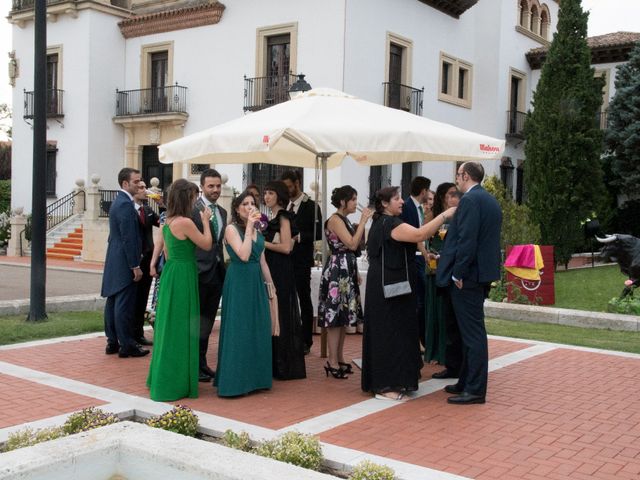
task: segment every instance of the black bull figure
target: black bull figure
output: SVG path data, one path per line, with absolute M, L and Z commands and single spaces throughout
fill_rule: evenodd
M 619 297 L 623 298 L 631 293 L 634 288 L 640 286 L 640 239 L 630 235 L 622 234 L 616 234 L 612 235 L 608 235 L 604 238 L 595 237 L 604 246 L 600 254 L 603 259 L 618 262 L 621 272 L 629 277 L 631 284 L 627 284 Z

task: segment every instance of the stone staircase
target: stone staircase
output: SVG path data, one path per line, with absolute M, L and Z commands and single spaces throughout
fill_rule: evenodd
M 72 260 L 79 260 L 82 252 L 83 240 L 83 214 L 73 216 L 47 233 L 46 246 L 46 258 Z

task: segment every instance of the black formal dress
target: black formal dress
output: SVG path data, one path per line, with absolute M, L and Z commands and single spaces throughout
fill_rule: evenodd
M 272 337 L 273 377 L 283 380 L 305 378 L 306 374 L 304 354 L 304 345 L 300 312 L 295 282 L 293 262 L 290 254 L 285 254 L 265 249 L 265 256 L 273 281 L 278 299 L 278 308 L 280 331 L 279 336 Z M 297 234 L 291 221 L 292 214 L 281 209 L 274 218 L 270 220 L 264 234 L 266 241 L 273 242 L 275 235 L 280 233 L 280 222 L 283 217 L 288 218 L 292 227 L 292 237 Z
M 407 392 L 417 390 L 422 364 L 418 334 L 419 329 L 416 314 L 416 297 L 415 290 L 416 282 L 415 243 L 398 242 L 391 238 L 391 231 L 404 222 L 398 217 L 383 215 L 374 221 L 369 232 L 367 249 L 369 262 L 366 289 L 366 299 L 364 316 L 363 357 L 361 386 L 363 391 L 378 393 L 393 391 Z M 383 292 L 382 264 L 383 242 L 385 259 L 384 282 L 388 284 L 405 280 L 408 274 L 413 293 L 386 299 Z

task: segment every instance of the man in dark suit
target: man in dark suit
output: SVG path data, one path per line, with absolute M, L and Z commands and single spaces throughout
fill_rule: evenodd
M 154 246 L 153 235 L 153 227 L 160 227 L 159 217 L 147 203 L 147 192 L 145 183 L 142 180 L 139 185 L 139 189 L 134 198 L 135 201 L 134 205 L 139 221 L 138 221 L 141 232 L 142 248 L 142 257 L 140 262 L 140 266 L 143 274 L 141 280 L 138 282 L 133 319 L 132 333 L 137 343 L 144 346 L 151 346 L 153 342 L 144 337 L 144 325 L 146 310 L 150 288 L 152 283 L 152 278 L 150 274 L 150 264 Z
M 220 173 L 214 169 L 207 169 L 201 174 L 200 183 L 202 195 L 198 201 L 199 204 L 209 207 L 212 213 L 210 220 L 213 246 L 209 251 L 196 248 L 196 257 L 199 275 L 200 329 L 199 352 L 199 381 L 204 382 L 211 381 L 215 375 L 215 371 L 208 366 L 206 357 L 208 349 L 209 339 L 217 313 L 221 297 L 225 274 L 225 270 L 222 241 L 227 220 L 227 211 L 217 204 L 221 191 L 222 185 Z M 199 230 L 203 233 L 203 226 L 198 205 L 192 211 L 192 219 Z
M 105 332 L 107 339 L 106 354 L 118 353 L 121 358 L 145 356 L 150 351 L 138 347 L 131 330 L 137 284 L 142 277 L 142 271 L 140 267 L 142 243 L 138 218 L 134 207 L 133 196 L 138 192 L 141 179 L 140 171 L 130 168 L 123 168 L 118 175 L 118 182 L 121 189 L 109 210 L 109 236 L 102 283 L 101 295 L 107 298 L 104 312 Z
M 292 253 L 292 259 L 297 292 L 301 313 L 303 340 L 305 344 L 305 354 L 309 354 L 313 341 L 313 307 L 311 297 L 311 269 L 314 264 L 314 241 L 322 238 L 322 215 L 319 207 L 302 191 L 299 172 L 290 170 L 283 173 L 281 177 L 289 192 L 290 200 L 287 209 L 295 214 L 294 218 L 295 226 L 299 233 L 294 238 L 295 243 Z
M 416 228 L 422 226 L 425 216 L 423 209 L 423 204 L 427 201 L 431 180 L 423 176 L 417 176 L 412 180 L 410 188 L 410 195 L 405 199 L 400 217 L 407 223 Z M 425 280 L 426 260 L 427 252 L 423 242 L 418 244 L 415 258 L 417 270 L 416 294 L 417 300 L 417 319 L 419 326 L 419 334 L 422 345 L 426 345 L 425 332 L 426 328 L 425 309 Z
M 467 162 L 460 166 L 456 175 L 456 184 L 463 195 L 453 220 L 449 228 L 438 265 L 436 282 L 440 286 L 448 286 L 462 339 L 463 349 L 463 362 L 458 383 L 445 387 L 445 391 L 454 395 L 448 398 L 450 404 L 462 404 L 485 403 L 488 373 L 488 349 L 483 306 L 492 282 L 500 278 L 500 234 L 502 219 L 502 212 L 496 199 L 479 185 L 485 175 L 483 167 L 479 163 Z

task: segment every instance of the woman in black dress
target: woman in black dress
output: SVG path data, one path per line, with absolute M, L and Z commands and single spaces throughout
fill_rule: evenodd
M 264 186 L 264 204 L 271 210 L 271 218 L 264 233 L 265 239 L 265 257 L 271 273 L 278 300 L 278 308 L 280 331 L 279 336 L 272 337 L 273 373 L 274 378 L 282 380 L 306 378 L 306 373 L 304 355 L 304 344 L 302 336 L 302 325 L 294 277 L 293 263 L 290 254 L 293 245 L 292 239 L 295 234 L 290 213 L 284 209 L 290 198 L 285 184 L 281 181 L 271 181 Z
M 402 400 L 405 392 L 417 390 L 422 362 L 420 352 L 418 322 L 416 316 L 416 304 L 415 289 L 417 273 L 414 260 L 417 242 L 422 242 L 433 235 L 440 226 L 451 218 L 456 209 L 449 209 L 419 228 L 415 228 L 399 219 L 404 201 L 400 198 L 399 187 L 387 187 L 376 192 L 374 221 L 369 232 L 367 246 L 369 265 L 367 277 L 364 324 L 362 379 L 361 386 L 363 391 L 371 392 L 381 399 Z M 389 298 L 384 297 L 383 280 L 386 285 L 403 281 L 408 277 L 411 287 L 411 293 Z M 383 248 L 384 252 L 384 280 L 383 275 Z

